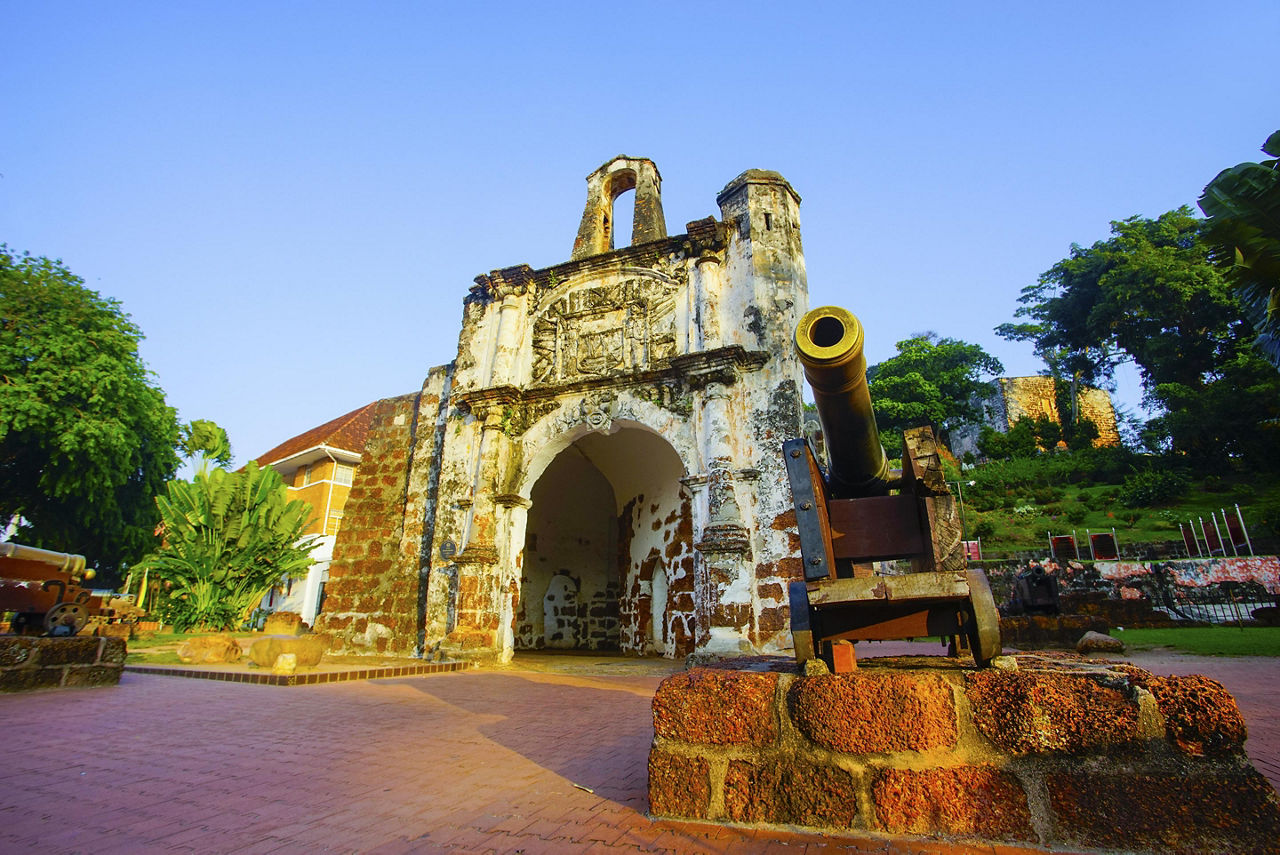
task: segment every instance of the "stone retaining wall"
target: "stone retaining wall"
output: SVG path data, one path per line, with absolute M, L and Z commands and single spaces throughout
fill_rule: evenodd
M 126 655 L 126 644 L 123 639 L 100 637 L 47 638 L 18 636 L 2 636 L 0 640 L 0 693 L 52 688 L 88 687 L 114 685 L 119 682 Z
M 1280 835 L 1280 798 L 1242 752 L 1247 730 L 1233 699 L 1220 684 L 1201 676 L 1161 678 L 1129 665 L 1089 662 L 1069 654 L 1018 654 L 1016 670 L 974 670 L 937 656 L 864 661 L 853 675 L 795 676 L 792 662 L 756 660 L 747 666 L 694 669 L 665 679 L 653 700 L 655 738 L 649 759 L 650 813 L 661 817 L 1031 844 L 1136 851 L 1275 851 Z
M 1023 650 L 1034 650 L 1049 648 L 1075 650 L 1078 643 L 1087 632 L 1095 632 L 1106 635 L 1110 633 L 1111 627 L 1106 619 L 1092 614 L 1065 614 L 1061 615 L 1034 615 L 1002 616 L 1000 620 L 1001 639 L 1004 645 Z

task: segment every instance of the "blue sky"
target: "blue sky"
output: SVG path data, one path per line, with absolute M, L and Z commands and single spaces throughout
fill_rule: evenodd
M 668 231 L 712 214 L 720 187 L 748 167 L 779 170 L 799 192 L 811 305 L 841 303 L 865 320 L 871 363 L 893 355 L 893 343 L 924 329 L 982 344 L 1016 374 L 1040 370 L 1027 345 L 1003 342 L 991 329 L 1012 317 L 1019 291 L 1077 244 L 1106 238 L 1109 221 L 1191 204 L 1219 169 L 1258 157 L 1258 147 L 1280 124 L 1280 80 L 1274 74 L 1280 7 L 1276 2 L 871 3 L 600 3 L 0 2 L 7 33 L 0 68 L 7 108 L 0 140 L 0 240 L 19 250 L 61 258 L 92 287 L 119 300 L 146 334 L 142 355 L 183 419 L 211 418 L 228 429 L 238 462 L 373 399 L 417 390 L 428 368 L 454 358 L 463 297 L 476 274 L 519 263 L 541 267 L 567 260 L 585 200 L 585 175 L 619 152 L 653 159 L 661 170 Z M 1122 403 L 1138 400 L 1131 383 L 1120 391 Z

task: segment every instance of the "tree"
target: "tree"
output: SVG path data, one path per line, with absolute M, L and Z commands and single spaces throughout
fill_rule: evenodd
M 1208 218 L 1208 236 L 1214 247 L 1211 257 L 1225 270 L 1228 280 L 1236 287 L 1240 300 L 1259 335 L 1256 343 L 1275 367 L 1280 368 L 1280 131 L 1275 131 L 1264 144 L 1261 151 L 1278 159 L 1242 163 L 1221 172 L 1206 186 L 1198 204 Z
M 883 444 L 892 457 L 901 453 L 901 432 L 908 427 L 929 424 L 943 434 L 963 424 L 982 421 L 982 414 L 978 399 L 981 392 L 986 391 L 982 375 L 993 376 L 1003 373 L 1003 365 L 977 345 L 931 333 L 919 334 L 896 344 L 897 355 L 869 368 L 867 373 L 869 387 Z
M 984 425 L 977 442 L 980 453 L 989 460 L 1001 460 L 1013 458 L 1025 458 L 1034 457 L 1040 449 L 1033 419 L 1022 415 L 1007 432 L 998 431 L 988 425 Z
M 999 326 L 996 331 L 1006 338 L 1031 341 L 1049 364 L 1070 366 L 1076 380 L 1108 381 L 1122 355 L 1132 360 L 1141 372 L 1145 403 L 1163 413 L 1151 425 L 1168 450 L 1187 455 L 1198 464 L 1215 465 L 1234 455 L 1255 455 L 1265 447 L 1259 440 L 1258 425 L 1280 414 L 1280 381 L 1248 344 L 1253 331 L 1232 288 L 1210 259 L 1204 224 L 1185 206 L 1153 220 L 1137 217 L 1111 223 L 1112 237 L 1086 248 L 1073 244 L 1070 254 L 1022 291 L 1016 315 L 1031 321 Z
M 91 565 L 108 572 L 137 559 L 153 544 L 157 516 L 153 498 L 177 468 L 178 420 L 137 353 L 143 335 L 114 300 L 100 296 L 58 261 L 16 253 L 0 243 L 0 519 L 22 518 L 17 538 L 26 544 L 85 555 Z
M 137 566 L 167 583 L 166 598 L 161 608 L 181 632 L 193 627 L 216 629 L 236 629 L 271 587 L 288 575 L 304 572 L 312 562 L 310 555 L 317 542 L 302 537 L 313 512 L 311 506 L 302 500 L 289 500 L 286 486 L 274 469 L 251 462 L 242 470 L 233 473 L 220 468 L 197 472 L 192 481 L 171 480 L 164 495 L 155 499 L 162 518 L 163 543 Z

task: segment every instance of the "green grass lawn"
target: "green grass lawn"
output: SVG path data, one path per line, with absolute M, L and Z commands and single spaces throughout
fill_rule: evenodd
M 1132 650 L 1147 650 L 1155 648 L 1172 648 L 1186 653 L 1215 656 L 1280 656 L 1280 627 L 1188 627 L 1167 629 L 1135 629 L 1113 630 L 1112 635 L 1120 639 Z

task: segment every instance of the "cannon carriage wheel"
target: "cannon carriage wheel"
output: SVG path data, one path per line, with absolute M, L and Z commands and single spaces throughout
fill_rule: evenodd
M 970 646 L 977 667 L 987 667 L 995 657 L 1001 654 L 1000 616 L 986 576 L 981 571 L 967 570 L 967 574 L 969 586 L 973 620 L 970 624 L 968 633 Z
M 46 634 L 55 636 L 60 635 L 77 635 L 87 623 L 89 616 L 89 611 L 84 604 L 72 602 L 63 602 L 57 604 L 44 615 L 43 622 Z

